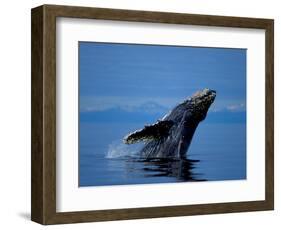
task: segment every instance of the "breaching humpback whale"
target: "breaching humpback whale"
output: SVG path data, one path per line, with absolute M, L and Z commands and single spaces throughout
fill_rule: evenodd
M 185 100 L 174 108 L 160 120 L 159 120 L 154 124 L 147 126 L 140 130 L 137 130 L 124 137 L 123 142 L 127 144 L 132 144 L 140 141 L 144 141 L 146 142 L 140 153 L 140 157 L 149 159 L 152 158 L 186 158 L 186 153 L 190 145 L 192 138 L 199 123 L 205 119 L 209 108 L 214 101 L 216 96 L 216 90 L 205 89 L 204 90 L 196 92 L 192 97 Z

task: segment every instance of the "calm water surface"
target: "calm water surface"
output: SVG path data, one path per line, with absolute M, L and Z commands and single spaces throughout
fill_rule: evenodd
M 164 183 L 175 182 L 198 181 L 231 180 L 246 179 L 246 125 L 241 123 L 229 124 L 209 124 L 203 122 L 198 126 L 187 154 L 187 159 L 181 160 L 169 160 L 153 159 L 148 161 L 143 159 L 138 159 L 138 151 L 142 146 L 142 144 L 132 145 L 126 145 L 122 143 L 123 137 L 129 132 L 143 127 L 143 123 L 124 123 L 120 124 L 110 123 L 94 123 L 80 122 L 79 155 L 79 186 L 86 186 L 116 185 L 133 184 Z

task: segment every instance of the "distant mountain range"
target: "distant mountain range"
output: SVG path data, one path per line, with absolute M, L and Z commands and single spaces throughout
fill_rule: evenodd
M 151 103 L 147 103 L 138 107 L 116 107 L 101 111 L 86 111 L 80 112 L 79 116 L 80 122 L 120 122 L 124 123 L 131 122 L 141 122 L 145 124 L 153 123 L 162 118 L 170 110 L 156 103 Z M 212 123 L 246 123 L 246 111 L 230 111 L 226 109 L 219 111 L 209 111 L 206 118 L 205 122 Z

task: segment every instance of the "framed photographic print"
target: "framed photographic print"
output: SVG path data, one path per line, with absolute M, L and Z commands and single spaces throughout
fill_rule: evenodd
M 148 218 L 265 210 L 272 210 L 274 206 L 274 116 L 273 67 L 274 53 L 273 19 L 264 19 L 123 10 L 96 8 L 49 5 L 43 5 L 32 10 L 32 190 L 31 220 L 44 224 L 51 224 Z

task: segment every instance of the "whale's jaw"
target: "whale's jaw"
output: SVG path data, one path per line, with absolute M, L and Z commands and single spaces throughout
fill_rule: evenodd
M 216 96 L 216 91 L 207 89 L 203 90 L 198 92 L 190 98 L 176 106 L 171 112 L 163 117 L 162 120 L 151 126 L 145 126 L 145 128 L 129 134 L 124 138 L 124 143 L 131 144 L 140 141 L 145 141 L 146 143 L 139 155 L 144 158 L 185 158 L 193 136 L 199 123 L 204 120 L 211 105 L 214 101 Z

